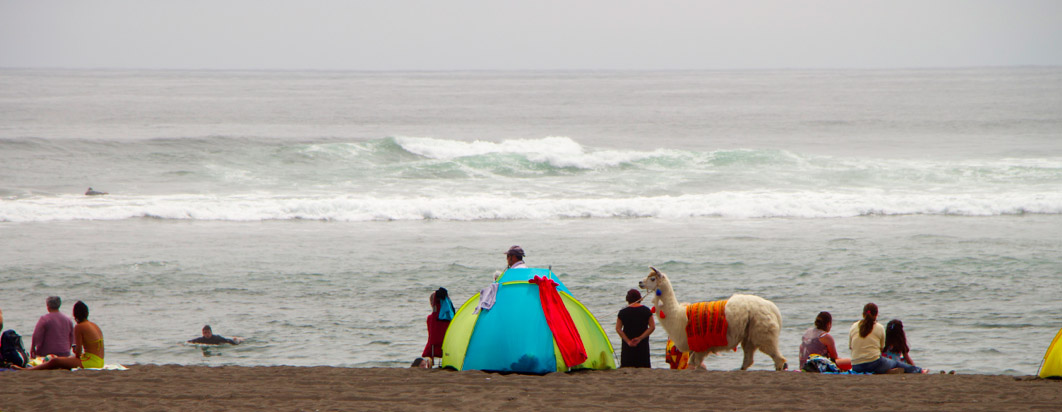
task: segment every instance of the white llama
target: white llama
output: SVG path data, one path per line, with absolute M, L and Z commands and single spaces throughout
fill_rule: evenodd
M 707 354 L 734 349 L 740 343 L 744 353 L 744 360 L 740 370 L 747 370 L 753 363 L 753 356 L 757 349 L 773 358 L 776 370 L 788 369 L 786 360 L 779 351 L 779 338 L 782 322 L 780 311 L 775 304 L 758 296 L 739 294 L 734 294 L 727 300 L 724 310 L 727 327 L 726 334 L 727 346 L 712 346 L 703 351 L 690 353 L 689 365 L 701 365 Z M 687 304 L 680 304 L 676 298 L 671 284 L 666 275 L 651 267 L 652 271 L 638 286 L 654 295 L 654 309 L 662 325 L 677 348 L 684 352 L 689 351 L 686 329 L 688 321 L 686 310 Z

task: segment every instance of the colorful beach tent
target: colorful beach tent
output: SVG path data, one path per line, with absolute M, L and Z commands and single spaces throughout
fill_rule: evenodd
M 1044 356 L 1043 362 L 1038 376 L 1041 378 L 1062 378 L 1062 329 L 1060 329 L 1049 346 Z
M 587 309 L 571 295 L 567 287 L 549 269 L 533 268 L 508 269 L 495 283 L 499 283 L 493 307 L 474 312 L 479 303 L 479 293 L 473 296 L 461 306 L 451 322 L 444 340 L 441 366 L 462 370 L 476 370 L 540 374 L 581 369 L 615 369 L 614 351 L 601 326 Z

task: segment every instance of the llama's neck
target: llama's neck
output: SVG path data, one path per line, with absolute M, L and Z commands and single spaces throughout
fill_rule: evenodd
M 661 322 L 665 328 L 671 334 L 684 330 L 686 321 L 685 309 L 677 300 L 670 282 L 665 278 L 661 278 L 654 298 L 654 304 L 658 313 L 662 313 L 666 316 L 661 317 Z
M 654 305 L 662 309 L 667 310 L 669 309 L 674 310 L 680 307 L 679 303 L 676 298 L 672 287 L 669 281 L 665 278 L 661 278 L 657 289 L 654 293 Z

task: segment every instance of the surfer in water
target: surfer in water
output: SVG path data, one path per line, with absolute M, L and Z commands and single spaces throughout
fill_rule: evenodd
M 202 330 L 202 337 L 200 337 L 187 341 L 188 343 L 199 344 L 229 344 L 236 345 L 241 342 L 241 338 L 231 339 L 218 335 L 214 335 L 210 326 L 209 325 L 205 325 Z
M 107 195 L 109 193 L 94 190 L 92 187 L 89 187 L 85 193 L 86 196 L 88 196 Z

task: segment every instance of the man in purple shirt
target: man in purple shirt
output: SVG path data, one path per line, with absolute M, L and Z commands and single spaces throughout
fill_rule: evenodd
M 61 301 L 58 296 L 51 296 L 46 299 L 48 314 L 41 317 L 36 325 L 32 338 L 30 357 L 41 357 L 49 355 L 54 355 L 64 357 L 71 356 L 71 346 L 74 341 L 74 324 L 70 318 L 59 312 Z

